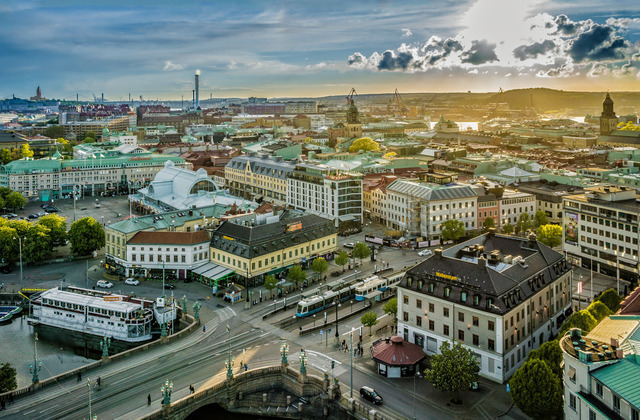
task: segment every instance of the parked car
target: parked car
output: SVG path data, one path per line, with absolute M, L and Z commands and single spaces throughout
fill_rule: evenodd
M 360 393 L 361 397 L 375 404 L 376 405 L 380 405 L 384 402 L 383 401 L 382 397 L 378 394 L 377 394 L 375 390 L 367 386 L 364 386 L 360 388 Z
M 175 284 L 173 283 L 165 283 L 164 285 L 164 289 L 171 289 L 169 290 L 175 289 Z
M 432 255 L 432 251 L 428 249 L 424 249 L 426 250 L 419 251 L 418 254 L 420 256 L 428 256 Z
M 39 216 L 36 214 L 31 214 L 27 217 L 30 219 L 37 219 Z
M 5 218 L 8 219 L 12 219 L 18 216 L 16 215 L 18 214 L 11 213 L 9 213 L 5 215 Z
M 113 284 L 110 282 L 104 280 L 100 280 L 95 284 L 99 287 L 104 288 L 109 288 L 113 287 Z
M 123 282 L 128 285 L 133 285 L 135 286 L 139 284 L 139 281 L 133 278 L 128 278 Z
M 57 207 L 50 205 L 44 207 L 44 210 L 49 213 L 54 213 L 59 211 Z
M 355 247 L 355 243 L 351 242 L 347 243 L 346 242 L 343 246 L 346 248 L 350 248 L 351 249 Z

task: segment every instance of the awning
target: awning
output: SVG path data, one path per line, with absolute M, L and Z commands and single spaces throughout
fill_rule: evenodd
M 212 280 L 216 280 L 224 277 L 230 274 L 234 273 L 234 271 L 226 267 L 221 266 L 211 262 L 209 262 L 192 270 L 191 269 L 192 273 L 200 275 L 204 277 Z
M 353 215 L 340 215 L 338 217 L 340 221 L 348 221 L 355 220 L 355 216 Z
M 374 298 L 382 294 L 383 292 L 379 290 L 378 290 L 371 292 L 364 296 L 365 298 L 369 299 Z

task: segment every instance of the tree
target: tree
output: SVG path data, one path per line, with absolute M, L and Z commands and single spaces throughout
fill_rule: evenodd
M 482 228 L 483 232 L 487 232 L 489 229 L 494 228 L 495 228 L 495 222 L 493 218 L 492 217 L 488 217 L 484 220 Z
M 479 363 L 472 351 L 464 347 L 459 342 L 455 342 L 451 348 L 449 341 L 444 341 L 440 348 L 440 353 L 431 357 L 431 368 L 424 371 L 425 379 L 432 383 L 434 387 L 444 392 L 452 392 L 454 397 L 453 400 L 456 404 L 460 402 L 459 395 L 460 390 L 469 389 L 472 385 L 478 381 Z
M 303 282 L 306 278 L 306 272 L 302 269 L 300 265 L 295 265 L 289 269 L 287 278 L 296 284 Z
M 24 238 L 26 235 L 32 224 L 25 220 L 12 220 L 8 221 L 8 226 L 16 231 L 16 236 L 21 236 L 19 237 Z
M 49 235 L 53 244 L 63 244 L 67 237 L 67 223 L 65 218 L 56 214 L 50 214 L 40 218 L 37 223 L 41 225 L 46 226 L 50 231 Z
M 450 219 L 442 223 L 442 239 L 445 241 L 453 240 L 454 242 L 456 241 L 465 234 L 465 227 L 464 223 L 458 220 L 454 219 Z
M 369 327 L 369 336 L 373 335 L 372 334 L 371 330 L 373 326 L 374 326 L 378 323 L 377 314 L 376 312 L 372 311 L 365 313 L 361 318 L 361 322 L 363 326 L 368 327 Z
M 395 319 L 397 314 L 397 298 L 395 297 L 390 299 L 389 300 L 383 307 L 383 309 L 384 313 L 388 315 L 393 317 L 395 321 Z
M 95 142 L 96 137 L 97 137 L 95 132 L 93 131 L 88 131 L 85 133 L 84 140 L 82 141 L 86 142 L 88 138 L 92 138 Z
M 383 158 L 388 159 L 395 157 L 398 154 L 395 152 L 389 152 L 385 154 L 384 153 Z
M 5 165 L 12 161 L 13 159 L 11 153 L 9 149 L 3 149 L 1 150 L 0 151 L 0 160 L 3 165 Z
M 598 323 L 608 316 L 612 314 L 612 313 L 609 309 L 603 302 L 599 301 L 594 301 L 588 306 L 587 310 L 596 320 Z
M 0 262 L 9 262 L 17 260 L 19 256 L 19 244 L 17 238 L 16 230 L 7 225 L 0 227 Z
M 271 274 L 265 277 L 264 286 L 269 292 L 270 290 L 270 297 L 274 296 L 273 295 L 272 289 L 273 291 L 277 286 L 277 280 L 275 276 Z
M 558 379 L 562 380 L 562 370 L 561 366 L 563 359 L 562 351 L 558 340 L 554 340 L 543 343 L 538 349 L 530 351 L 527 360 L 537 359 L 545 362 L 556 376 Z
M 0 366 L 0 393 L 10 392 L 17 388 L 16 369 L 12 367 L 10 363 L 5 363 Z
M 514 374 L 509 383 L 513 401 L 517 407 L 529 416 L 535 419 L 542 419 L 557 416 L 561 418 L 562 414 L 563 400 L 563 391 L 560 379 L 554 373 L 544 360 L 538 359 L 532 359 L 525 362 Z
M 541 210 L 537 210 L 534 216 L 534 226 L 535 228 L 539 228 L 541 226 L 549 224 L 549 220 L 547 215 L 545 211 Z
M 516 226 L 516 233 L 520 234 L 524 234 L 527 231 L 532 229 L 533 227 L 533 222 L 529 213 L 525 212 L 521 213 L 518 219 Z
M 337 265 L 342 266 L 344 272 L 344 265 L 348 264 L 349 257 L 347 253 L 343 250 L 341 250 L 335 258 L 334 260 Z
M 316 273 L 318 277 L 328 269 L 329 265 L 327 261 L 323 258 L 319 257 L 314 259 L 311 265 L 311 269 Z
M 580 310 L 582 311 L 575 312 L 571 315 L 567 319 L 562 325 L 558 333 L 559 338 L 562 336 L 572 328 L 578 328 L 586 333 L 592 330 L 597 324 L 596 319 L 586 310 Z
M 44 133 L 46 137 L 53 138 L 59 138 L 64 136 L 65 134 L 65 130 L 62 126 L 56 125 L 57 126 L 52 126 L 47 128 Z
M 34 152 L 30 149 L 30 147 L 28 143 L 24 144 L 23 144 L 21 148 L 21 158 L 30 158 L 34 156 Z
M 13 191 L 10 188 L 6 187 L 0 187 L 0 198 L 6 200 L 7 196 Z
M 5 205 L 9 208 L 13 209 L 15 211 L 16 209 L 24 207 L 26 204 L 26 199 L 20 193 L 13 191 L 9 193 L 5 199 Z
M 379 144 L 372 139 L 368 137 L 361 137 L 363 138 L 356 139 L 349 148 L 349 152 L 352 153 L 358 152 L 362 150 L 363 152 L 370 151 L 379 151 L 380 149 Z
M 97 140 L 93 137 L 90 137 L 86 135 L 82 141 L 83 144 L 88 144 L 97 142 L 95 141 Z
M 354 247 L 352 254 L 354 258 L 356 258 L 360 259 L 360 263 L 362 263 L 362 259 L 369 257 L 371 254 L 371 250 L 368 245 L 362 242 L 357 242 Z
M 612 313 L 616 313 L 620 308 L 620 303 L 622 299 L 618 294 L 615 289 L 608 289 L 600 294 L 599 296 L 594 299 L 594 301 L 599 301 L 605 304 L 609 309 Z
M 510 223 L 508 223 L 502 227 L 502 232 L 506 234 L 511 234 L 514 232 L 514 228 L 512 224 Z
M 101 225 L 93 217 L 85 217 L 73 223 L 69 231 L 69 239 L 71 243 L 71 252 L 77 255 L 87 255 L 105 246 L 105 234 Z
M 0 209 L 6 208 L 5 207 L 5 201 L 1 196 L 0 198 Z
M 559 225 L 547 224 L 541 226 L 537 228 L 537 240 L 542 243 L 552 248 L 558 246 L 562 243 L 562 227 Z
M 26 238 L 23 242 L 23 255 L 27 263 L 30 263 L 42 261 L 50 257 L 52 248 L 51 243 L 51 239 L 49 235 L 50 229 L 44 225 L 36 224 L 31 226 L 27 233 Z

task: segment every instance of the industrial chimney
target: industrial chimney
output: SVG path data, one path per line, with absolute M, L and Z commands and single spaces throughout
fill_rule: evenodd
M 195 109 L 198 109 L 199 107 L 199 82 L 200 70 L 196 70 L 195 75 Z

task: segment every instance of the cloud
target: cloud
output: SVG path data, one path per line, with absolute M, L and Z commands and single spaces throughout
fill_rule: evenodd
M 183 70 L 183 66 L 179 64 L 173 63 L 172 61 L 168 60 L 166 60 L 163 69 L 163 71 L 170 71 Z
M 552 40 L 546 40 L 543 42 L 536 42 L 530 45 L 523 45 L 518 47 L 513 51 L 514 57 L 522 61 L 531 58 L 536 58 L 540 55 L 543 55 L 554 49 L 556 45 Z
M 379 70 L 398 70 L 396 69 L 406 70 L 413 59 L 412 53 L 406 52 L 400 52 L 396 53 L 388 50 L 383 53 L 382 57 L 377 66 Z
M 470 49 L 464 52 L 461 56 L 463 63 L 468 63 L 478 65 L 490 62 L 498 61 L 498 58 L 495 52 L 496 44 L 490 43 L 486 40 L 482 40 L 476 41 L 474 40 Z
M 408 37 L 412 36 L 412 32 L 411 30 L 407 28 L 403 28 L 402 31 L 403 32 L 402 37 Z
M 597 25 L 592 26 L 589 30 L 580 34 L 571 44 L 569 51 L 570 56 L 574 61 L 579 62 L 587 60 L 599 61 L 603 60 L 624 59 L 625 53 L 628 49 L 630 45 L 628 41 L 616 35 L 615 29 L 611 26 Z

